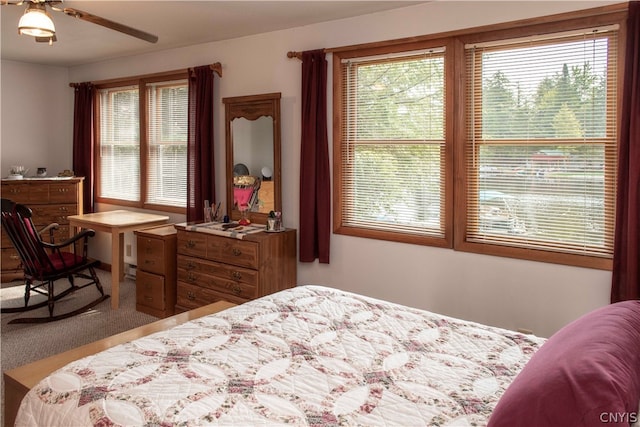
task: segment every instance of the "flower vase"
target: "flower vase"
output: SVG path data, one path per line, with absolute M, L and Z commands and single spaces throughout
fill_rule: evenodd
M 251 222 L 249 218 L 249 212 L 248 205 L 241 205 L 239 206 L 240 214 L 239 224 L 245 226 L 250 224 Z

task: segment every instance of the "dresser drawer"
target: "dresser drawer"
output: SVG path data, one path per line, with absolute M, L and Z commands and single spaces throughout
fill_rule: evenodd
M 68 216 L 78 214 L 78 207 L 74 204 L 68 204 L 64 205 L 33 205 L 29 207 L 32 209 L 34 224 L 47 225 L 51 223 L 68 224 Z
M 219 236 L 208 236 L 207 243 L 207 259 L 255 269 L 259 269 L 258 260 L 259 252 L 257 243 L 231 238 L 227 238 Z
M 136 303 L 160 310 L 164 310 L 165 306 L 164 291 L 164 277 L 142 271 L 137 271 L 136 276 Z
M 7 248 L 1 248 L 1 260 L 2 270 L 15 270 L 21 268 L 21 261 L 19 256 L 16 250 L 12 246 Z
M 76 201 L 77 197 L 76 190 L 77 192 L 77 187 L 72 184 L 65 183 L 55 184 L 49 184 L 49 203 L 71 203 Z
M 195 270 L 186 270 L 179 268 L 177 273 L 178 281 L 192 285 L 212 290 L 228 295 L 245 300 L 252 299 L 257 297 L 257 286 L 253 284 L 241 282 L 223 277 L 210 274 Z
M 139 237 L 137 241 L 137 252 L 138 268 L 148 272 L 160 274 L 164 274 L 165 268 L 164 264 L 165 256 L 165 245 L 163 240 L 155 239 L 151 238 Z
M 207 236 L 203 234 L 189 232 L 178 230 L 177 235 L 177 253 L 204 258 L 206 257 L 207 241 Z
M 30 197 L 30 186 L 22 184 L 16 183 L 8 183 L 2 182 L 2 197 L 9 199 L 17 203 L 27 204 L 31 202 Z M 48 189 L 46 186 L 42 186 L 47 190 L 47 199 L 48 197 Z
M 185 283 L 179 281 L 177 285 L 177 306 L 178 306 L 188 309 L 193 309 L 225 299 L 223 296 L 211 290 Z
M 257 287 L 259 282 L 258 278 L 259 271 L 245 268 L 232 265 L 192 258 L 178 254 L 177 261 L 178 268 L 185 273 L 192 272 L 206 274 L 220 277 L 224 279 L 245 283 L 252 286 Z

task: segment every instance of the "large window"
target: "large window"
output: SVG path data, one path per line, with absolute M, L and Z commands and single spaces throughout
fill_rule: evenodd
M 340 61 L 342 85 L 341 126 L 338 151 L 340 156 L 338 180 L 342 197 L 339 202 L 340 232 L 365 236 L 373 236 L 393 240 L 426 240 L 445 245 L 446 216 L 445 185 L 446 121 L 445 47 L 438 46 L 409 52 L 342 58 L 338 54 L 333 58 Z
M 97 196 L 99 200 L 111 203 L 167 210 L 184 209 L 186 205 L 187 131 L 188 107 L 188 89 L 186 79 L 176 79 L 172 76 L 164 79 L 142 80 L 120 86 L 98 87 L 98 150 L 97 169 L 99 173 Z
M 597 257 L 610 257 L 613 249 L 613 236 L 616 162 L 617 32 L 614 26 L 487 43 L 466 45 L 467 83 L 466 91 L 467 137 L 465 150 L 467 182 L 466 242 L 527 250 L 531 249 Z
M 333 55 L 334 79 L 334 231 L 340 234 L 450 247 L 459 250 L 600 268 L 610 268 L 613 246 L 619 91 L 619 26 L 623 25 L 625 12 L 614 11 L 588 17 L 588 24 L 581 26 L 580 15 L 574 14 L 564 21 L 546 20 L 526 26 L 503 25 L 486 32 L 462 31 L 445 38 L 430 37 L 336 50 Z

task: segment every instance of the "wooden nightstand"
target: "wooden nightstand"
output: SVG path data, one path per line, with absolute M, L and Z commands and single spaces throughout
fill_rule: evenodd
M 176 230 L 172 224 L 135 231 L 137 238 L 137 255 L 136 288 L 136 310 L 158 317 L 163 318 L 173 315 L 176 302 Z

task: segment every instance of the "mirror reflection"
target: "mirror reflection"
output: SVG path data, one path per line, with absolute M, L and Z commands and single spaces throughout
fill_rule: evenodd
M 280 154 L 280 93 L 224 98 L 226 130 L 227 188 L 227 204 L 230 208 L 229 215 L 234 220 L 239 220 L 245 224 L 250 222 L 265 223 L 268 215 L 271 211 L 281 211 Z
M 256 190 L 247 197 L 255 199 L 251 201 L 250 210 L 254 212 L 268 213 L 274 209 L 275 204 L 273 186 L 274 153 L 273 146 L 273 119 L 265 115 L 253 121 L 243 118 L 237 118 L 232 121 L 233 151 L 234 202 L 241 211 L 250 208 L 242 204 L 238 207 L 237 198 L 240 193 L 244 193 L 243 199 L 247 199 L 246 190 L 249 184 Z M 246 177 L 253 177 L 249 181 Z

